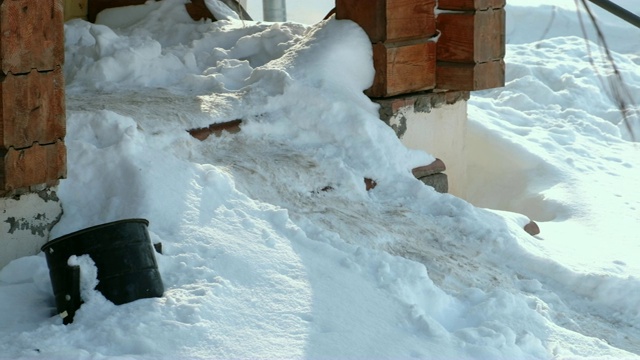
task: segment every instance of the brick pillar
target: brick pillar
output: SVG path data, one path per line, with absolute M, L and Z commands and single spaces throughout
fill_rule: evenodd
M 0 63 L 1 67 L 0 80 L 0 196 L 7 196 L 57 184 L 66 175 L 66 150 L 64 144 L 65 126 L 64 83 L 62 66 L 64 59 L 63 0 L 5 0 L 0 3 Z

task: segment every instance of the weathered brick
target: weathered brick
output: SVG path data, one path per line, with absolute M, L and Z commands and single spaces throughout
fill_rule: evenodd
M 29 147 L 35 142 L 42 144 L 53 143 L 65 137 L 65 110 L 64 79 L 61 67 L 57 67 L 54 71 L 40 72 L 33 70 L 29 74 L 17 75 L 9 74 L 5 76 L 0 73 L 0 148 L 6 148 L 13 147 L 17 149 Z
M 505 9 L 488 9 L 490 10 L 461 13 L 442 13 L 437 18 L 437 27 L 441 34 L 437 48 L 437 61 L 479 63 L 502 59 L 505 55 Z
M 379 113 L 381 119 L 388 124 L 390 119 L 397 114 L 400 109 L 404 107 L 412 107 L 415 112 L 430 112 L 434 109 L 439 108 L 446 104 L 453 104 L 463 100 L 468 100 L 470 95 L 469 91 L 440 91 L 436 92 L 423 92 L 408 94 L 402 96 L 386 98 L 376 98 L 372 100 L 380 105 Z
M 431 89 L 435 87 L 435 79 L 436 61 L 435 57 L 436 43 L 426 40 L 398 43 L 378 43 L 373 46 L 373 60 L 376 73 L 372 87 L 366 91 L 367 95 L 373 97 L 385 97 Z
M 52 70 L 57 66 L 62 64 L 64 60 L 63 0 L 5 0 L 0 2 L 0 60 L 2 71 L 5 75 L 10 72 L 14 74 L 27 73 L 36 68 L 41 71 Z
M 438 5 L 438 9 L 449 10 L 481 10 L 503 8 L 506 4 L 506 0 L 439 0 Z
M 0 196 L 22 189 L 27 189 L 32 186 L 40 184 L 54 185 L 62 178 L 66 177 L 66 147 L 62 141 L 57 141 L 55 144 L 43 145 L 36 144 L 31 147 L 18 150 L 11 148 L 4 150 L 0 150 Z
M 372 43 L 425 38 L 435 35 L 435 0 L 336 0 L 336 19 L 349 19 L 359 24 L 369 36 Z

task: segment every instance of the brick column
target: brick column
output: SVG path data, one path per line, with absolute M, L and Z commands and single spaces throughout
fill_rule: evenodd
M 54 186 L 66 173 L 66 151 L 63 140 L 65 135 L 64 81 L 62 68 L 64 57 L 63 0 L 3 0 L 0 5 L 0 196 L 7 196 L 39 189 L 43 186 Z

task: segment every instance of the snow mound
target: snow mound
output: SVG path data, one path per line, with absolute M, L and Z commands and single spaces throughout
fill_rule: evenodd
M 63 325 L 54 308 L 44 255 L 21 258 L 0 269 L 0 358 L 31 359 L 391 358 L 510 359 L 639 358 L 639 288 L 637 246 L 633 232 L 640 202 L 633 185 L 638 183 L 636 148 L 621 137 L 618 117 L 600 92 L 576 37 L 562 37 L 509 47 L 508 87 L 475 95 L 470 102 L 469 160 L 475 167 L 474 199 L 502 210 L 531 210 L 542 219 L 543 234 L 535 239 L 522 230 L 524 215 L 484 210 L 451 195 L 439 194 L 411 176 L 411 168 L 432 162 L 432 155 L 406 149 L 378 116 L 376 107 L 362 92 L 372 81 L 371 47 L 362 30 L 350 22 L 331 19 L 312 26 L 234 21 L 191 22 L 181 0 L 163 0 L 142 17 L 124 15 L 120 26 L 95 25 L 78 20 L 65 24 L 66 45 L 68 177 L 58 187 L 65 214 L 51 233 L 54 238 L 93 225 L 126 218 L 147 218 L 152 241 L 164 244 L 157 258 L 166 291 L 163 296 L 115 306 L 92 289 L 98 270 L 85 255 L 69 259 L 83 269 L 83 303 L 71 325 Z M 241 132 L 196 141 L 186 130 L 241 118 Z M 633 58 L 618 53 L 624 72 L 638 72 Z M 374 178 L 379 186 L 366 192 L 363 178 Z M 211 9 L 222 5 L 220 1 L 206 0 Z M 638 82 L 634 74 L 629 81 L 634 90 Z

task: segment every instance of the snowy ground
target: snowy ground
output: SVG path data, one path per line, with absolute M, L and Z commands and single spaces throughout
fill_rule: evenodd
M 470 359 L 635 359 L 640 358 L 640 245 L 635 234 L 639 220 L 640 151 L 620 123 L 621 117 L 594 70 L 574 12 L 562 8 L 509 6 L 506 88 L 474 93 L 469 104 L 470 125 L 466 140 L 469 162 L 468 201 L 436 193 L 411 176 L 410 168 L 431 162 L 432 155 L 406 149 L 377 117 L 377 108 L 362 93 L 372 80 L 371 50 L 367 37 L 351 22 L 333 20 L 313 26 L 243 22 L 192 23 L 177 0 L 148 5 L 153 12 L 140 20 L 115 12 L 103 22 L 135 22 L 135 26 L 113 29 L 76 20 L 66 24 L 67 134 L 69 173 L 58 189 L 66 213 L 53 231 L 53 237 L 112 220 L 143 217 L 149 220 L 152 240 L 163 244 L 164 254 L 157 257 L 166 289 L 165 295 L 116 307 L 91 288 L 83 289 L 84 302 L 71 325 L 65 326 L 55 312 L 46 263 L 42 255 L 18 259 L 0 271 L 0 358 L 12 359 L 409 358 Z M 640 91 L 640 55 L 624 41 L 611 41 L 618 67 L 632 93 Z M 241 132 L 197 141 L 185 130 L 242 118 Z M 543 233 L 534 239 L 521 229 L 529 217 L 539 222 Z M 612 39 L 628 39 L 634 28 L 606 25 Z M 590 49 L 607 84 L 607 70 L 594 43 Z M 552 14 L 556 20 L 545 34 L 534 35 Z M 363 178 L 375 178 L 379 186 L 367 193 Z M 631 116 L 637 130 L 637 107 Z

